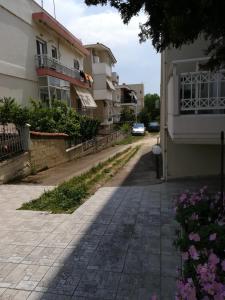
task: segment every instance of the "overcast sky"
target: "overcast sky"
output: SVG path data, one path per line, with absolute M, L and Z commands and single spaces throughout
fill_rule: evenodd
M 85 44 L 100 42 L 111 48 L 111 49 L 117 60 L 114 70 L 120 75 L 120 83 L 144 83 L 145 87 L 145 93 L 159 93 L 160 79 L 160 56 L 153 48 L 150 41 L 140 44 L 138 38 L 139 28 L 139 24 L 145 20 L 145 16 L 143 15 L 133 18 L 128 26 L 122 23 L 119 13 L 110 7 L 93 6 L 89 7 L 85 5 L 84 0 L 55 0 L 56 10 L 56 19 L 60 22 Z M 53 15 L 53 0 L 43 0 L 45 9 Z M 35 0 L 40 4 L 42 0 Z

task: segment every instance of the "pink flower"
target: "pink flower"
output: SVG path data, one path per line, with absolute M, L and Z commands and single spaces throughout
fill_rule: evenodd
M 214 266 L 220 262 L 220 259 L 217 257 L 218 256 L 213 253 L 212 252 L 209 256 L 208 260 L 211 265 Z
M 199 217 L 198 214 L 195 213 L 194 212 L 190 218 L 192 220 L 198 220 Z
M 189 253 L 192 259 L 194 260 L 198 260 L 199 258 L 199 254 L 196 249 L 194 245 L 192 245 L 191 247 L 190 245 L 189 252 Z
M 192 240 L 197 242 L 200 241 L 200 237 L 198 233 L 193 233 L 193 232 L 189 234 L 189 240 Z
M 217 236 L 217 235 L 218 234 L 214 233 L 209 236 L 209 240 L 212 241 L 216 240 Z
M 181 194 L 181 195 L 179 199 L 181 203 L 185 201 L 187 199 L 187 195 L 188 194 L 185 193 Z
M 188 252 L 183 252 L 182 255 L 183 260 L 186 261 L 188 260 L 189 256 Z

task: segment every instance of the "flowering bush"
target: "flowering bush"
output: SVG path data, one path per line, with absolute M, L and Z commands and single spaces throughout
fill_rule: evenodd
M 182 254 L 183 265 L 182 274 L 177 283 L 177 300 L 209 300 L 213 299 L 218 300 L 225 300 L 225 219 L 221 203 L 220 194 L 208 194 L 206 186 L 198 192 L 194 193 L 186 192 L 180 195 L 176 202 L 176 220 L 180 223 L 181 227 L 176 244 Z

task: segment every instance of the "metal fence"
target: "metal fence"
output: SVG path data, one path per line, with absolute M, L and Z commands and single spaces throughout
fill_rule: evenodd
M 78 70 L 74 68 L 73 69 L 63 65 L 55 59 L 52 58 L 46 55 L 36 55 L 35 58 L 36 62 L 36 66 L 39 68 L 46 68 L 54 70 L 58 72 L 76 79 L 81 80 L 81 76 L 79 70 Z
M 25 127 L 15 128 L 17 127 L 13 124 L 7 124 L 5 125 L 0 125 L 0 161 L 4 160 L 17 154 L 21 153 L 25 151 L 27 147 L 27 140 L 26 129 Z

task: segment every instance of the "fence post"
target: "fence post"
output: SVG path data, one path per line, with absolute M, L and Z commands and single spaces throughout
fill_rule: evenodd
M 31 150 L 30 149 L 31 144 L 30 137 L 30 126 L 32 126 L 28 124 L 24 124 L 26 125 L 22 127 L 20 131 L 21 132 L 22 144 L 22 150 L 27 151 Z

